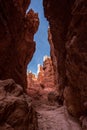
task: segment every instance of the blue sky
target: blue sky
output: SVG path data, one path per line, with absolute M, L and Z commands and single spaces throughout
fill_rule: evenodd
M 48 41 L 48 33 L 47 35 L 48 29 L 48 23 L 44 16 L 43 7 L 42 2 L 43 4 L 43 0 L 31 0 L 31 5 L 30 3 L 29 9 L 31 9 L 31 8 L 36 12 L 38 13 L 40 21 L 39 29 L 38 30 L 34 37 L 34 41 L 36 41 L 36 52 L 35 52 L 33 57 L 27 68 L 28 71 L 32 71 L 33 73 L 37 73 L 37 66 L 38 64 L 42 64 L 43 62 L 43 56 L 48 55 L 49 57 L 50 53 L 50 47 Z

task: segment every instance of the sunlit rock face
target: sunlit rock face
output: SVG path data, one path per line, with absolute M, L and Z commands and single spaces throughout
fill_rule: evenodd
M 24 95 L 23 89 L 20 85 L 16 84 L 14 80 L 10 79 L 6 79 L 8 80 L 0 80 L 0 130 L 38 130 L 37 115 L 33 108 L 31 104 L 31 100 L 25 93 Z
M 43 63 L 43 67 L 42 74 L 44 77 L 42 79 L 41 84 L 43 84 L 45 88 L 55 88 L 56 87 L 55 84 L 55 79 L 53 66 L 52 61 L 50 57 L 45 56 L 43 60 L 44 60 Z M 38 81 L 40 80 L 39 78 Z
M 82 114 L 86 115 L 87 113 L 87 109 L 85 105 L 84 105 L 87 100 L 87 54 L 87 8 L 87 1 L 85 0 L 73 0 L 67 1 L 69 0 L 63 0 L 63 2 L 60 0 L 56 0 L 52 1 L 48 0 L 44 0 L 43 4 L 44 6 L 44 11 L 45 15 L 48 20 L 50 25 L 50 29 L 52 36 L 52 41 L 54 46 L 55 54 L 57 61 L 58 85 L 59 87 L 58 89 L 61 97 L 64 93 L 65 104 L 67 105 L 68 110 L 72 115 L 77 116 L 81 116 Z
M 33 41 L 33 37 L 36 32 L 38 28 L 39 23 L 38 14 L 34 13 L 33 10 L 30 10 L 26 15 L 26 11 L 30 3 L 30 0 L 21 0 L 23 1 L 17 0 L 0 0 L 0 79 L 4 79 L 11 78 L 13 79 L 24 88 L 25 88 L 27 83 L 26 80 L 26 73 L 27 65 L 31 59 L 35 50 L 35 42 Z
M 30 72 L 28 73 L 27 74 L 27 83 L 28 81 L 27 88 L 27 93 L 30 97 L 35 98 L 39 96 L 40 90 L 40 85 L 37 80 L 37 77 L 35 76 L 36 75 L 31 72 Z
M 38 96 L 47 97 L 48 93 L 52 92 L 56 92 L 56 84 L 54 70 L 53 64 L 51 58 L 52 57 L 45 56 L 43 59 L 43 65 L 38 65 L 38 67 L 37 76 L 36 76 L 31 72 L 27 74 L 27 79 L 28 83 L 27 92 L 31 97 L 36 97 Z
M 39 79 L 37 79 L 40 84 L 43 80 L 44 78 L 44 73 L 43 66 L 39 64 L 38 67 L 38 72 L 37 70 L 38 78 Z

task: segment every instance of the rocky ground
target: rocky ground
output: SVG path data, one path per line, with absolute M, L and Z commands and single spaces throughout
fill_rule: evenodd
M 37 115 L 34 109 L 33 109 L 30 97 L 29 97 L 23 92 L 23 88 L 20 85 L 16 84 L 14 80 L 12 79 L 8 79 L 6 80 L 0 80 L 0 130 L 38 130 Z
M 36 109 L 38 117 L 38 124 L 39 130 L 82 130 L 82 129 L 78 120 L 77 120 L 73 117 L 69 115 L 65 106 L 61 106 L 56 103 L 49 102 L 45 100 L 41 101 L 43 100 L 39 101 L 41 100 L 36 100 L 38 101 L 33 102 L 33 104 Z
M 78 119 L 78 120 L 70 115 L 69 114 L 65 105 L 63 105 L 63 103 L 61 99 L 58 94 L 57 90 L 56 89 L 56 81 L 54 80 L 56 76 L 55 77 L 53 70 L 52 72 L 53 65 L 52 67 L 51 59 L 49 57 L 45 57 L 47 58 L 43 61 L 43 66 L 39 66 L 37 78 L 33 73 L 28 73 L 27 78 L 28 84 L 27 91 L 28 95 L 32 98 L 32 103 L 34 107 L 36 112 L 37 112 L 38 120 L 38 130 L 82 130 L 82 125 L 81 120 Z M 85 123 L 86 121 L 86 119 L 82 117 L 82 120 L 85 119 L 84 124 L 86 125 L 87 123 Z M 83 129 L 83 130 L 87 130 L 87 129 Z M 85 128 L 84 126 L 83 128 Z

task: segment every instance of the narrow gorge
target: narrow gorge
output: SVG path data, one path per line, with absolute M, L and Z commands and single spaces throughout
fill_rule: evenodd
M 33 72 L 27 72 L 27 66 L 32 59 L 36 50 L 36 44 L 37 44 L 34 40 L 34 35 L 38 30 L 40 23 L 39 14 L 31 9 L 27 11 L 32 0 L 0 0 L 0 130 L 87 130 L 87 0 L 51 0 L 43 0 L 44 15 L 49 23 L 48 34 L 48 39 L 50 47 L 50 56 L 45 56 L 43 59 L 43 65 L 38 65 L 38 71 L 36 76 Z

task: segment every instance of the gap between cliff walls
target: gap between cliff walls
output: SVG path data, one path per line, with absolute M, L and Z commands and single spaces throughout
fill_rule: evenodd
M 43 2 L 42 0 L 36 0 L 38 1 L 32 0 L 30 5 L 28 9 L 28 10 L 32 9 L 39 14 L 38 15 L 40 21 L 38 30 L 34 36 L 34 40 L 36 43 L 36 48 L 35 52 L 31 61 L 27 67 L 27 71 L 29 72 L 30 70 L 31 72 L 36 74 L 37 72 L 37 68 L 38 64 L 42 65 L 43 63 L 43 58 L 45 55 L 50 56 L 50 46 L 48 40 L 48 30 L 49 24 L 45 17 L 44 17 Z

